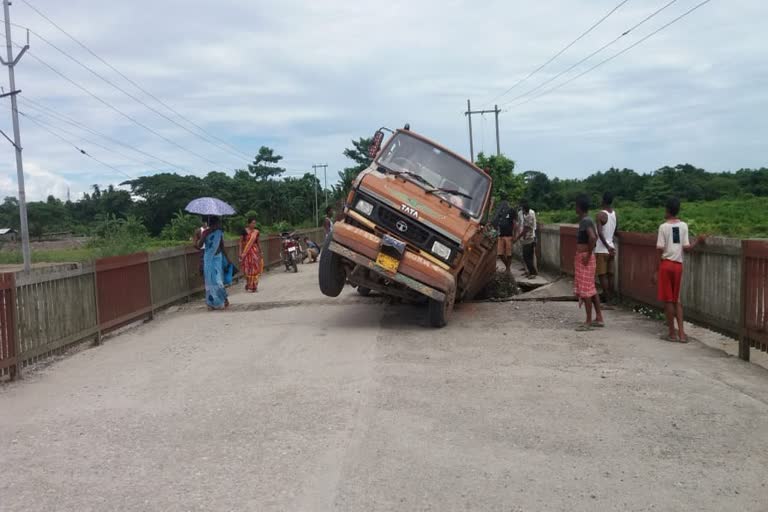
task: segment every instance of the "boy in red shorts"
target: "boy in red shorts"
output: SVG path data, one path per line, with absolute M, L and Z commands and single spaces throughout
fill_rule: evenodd
M 659 266 L 654 278 L 657 282 L 658 290 L 657 294 L 658 300 L 664 303 L 668 330 L 668 335 L 662 339 L 673 342 L 687 343 L 688 339 L 684 330 L 683 309 L 680 301 L 681 285 L 683 270 L 683 254 L 694 249 L 697 244 L 705 241 L 706 237 L 702 234 L 694 240 L 692 245 L 689 240 L 689 233 L 687 224 L 679 219 L 680 201 L 676 198 L 670 198 L 666 206 L 666 221 L 659 226 L 657 241 L 657 251 L 659 259 Z M 677 320 L 677 332 L 675 328 L 675 320 Z

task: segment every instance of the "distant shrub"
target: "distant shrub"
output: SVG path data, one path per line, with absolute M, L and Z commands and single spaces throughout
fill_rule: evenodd
M 187 214 L 180 210 L 173 216 L 170 222 L 162 230 L 160 237 L 165 240 L 182 241 L 186 241 L 191 239 L 195 231 L 201 224 L 199 216 Z

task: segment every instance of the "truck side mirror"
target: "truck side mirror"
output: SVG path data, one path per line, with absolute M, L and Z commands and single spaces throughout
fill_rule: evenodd
M 384 134 L 383 130 L 379 129 L 375 133 L 372 139 L 371 145 L 369 146 L 368 155 L 371 159 L 375 158 L 381 148 L 382 142 L 383 142 Z

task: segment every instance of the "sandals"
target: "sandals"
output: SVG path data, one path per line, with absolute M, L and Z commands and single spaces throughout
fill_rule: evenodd
M 592 323 L 592 327 L 600 328 L 604 328 L 605 327 L 605 323 L 604 322 L 600 322 L 596 321 Z
M 594 330 L 592 325 L 584 324 L 582 324 L 575 328 L 576 333 L 577 332 L 585 332 L 592 331 Z
M 689 337 L 686 336 L 685 338 L 679 338 L 675 336 L 665 335 L 660 335 L 659 338 L 664 341 L 675 343 L 681 343 L 685 344 L 689 343 Z

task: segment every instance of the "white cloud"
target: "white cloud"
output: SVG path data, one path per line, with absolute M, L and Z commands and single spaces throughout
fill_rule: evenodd
M 41 168 L 37 163 L 32 162 L 25 164 L 24 168 L 25 182 L 25 193 L 28 201 L 35 201 L 44 200 L 50 195 L 63 200 L 66 199 L 68 190 L 72 193 L 72 197 L 76 198 L 81 189 L 78 185 L 75 189 L 69 180 L 57 174 Z M 18 197 L 18 183 L 16 177 L 16 172 L 4 172 L 0 177 L 0 197 L 7 197 L 9 196 Z
M 465 154 L 469 151 L 464 110 L 468 96 L 476 107 L 505 91 L 617 4 L 615 0 L 554 0 L 547 2 L 440 0 L 393 0 L 389 2 L 330 0 L 219 0 L 214 4 L 200 0 L 111 2 L 36 0 L 34 4 L 135 80 L 217 136 L 251 155 L 262 145 L 274 146 L 291 169 L 303 169 L 316 162 L 329 162 L 329 175 L 350 164 L 341 154 L 351 139 L 369 135 L 380 125 L 412 127 Z M 745 0 L 735 5 L 715 1 L 624 55 L 563 88 L 501 116 L 502 149 L 517 161 L 520 169 L 538 168 L 560 176 L 581 176 L 610 164 L 649 170 L 659 165 L 691 160 L 711 169 L 766 165 L 764 151 L 757 143 L 768 135 L 768 94 L 759 86 L 768 76 L 762 22 L 768 15 L 768 4 L 760 0 Z M 25 56 L 16 71 L 21 97 L 43 102 L 96 130 L 192 172 L 243 167 L 247 162 L 200 140 L 143 108 L 33 37 L 31 51 L 127 114 L 195 152 L 221 164 L 214 167 L 146 132 Z M 82 192 L 93 183 L 116 184 L 125 179 L 22 118 L 22 139 L 30 171 L 29 194 L 65 193 L 65 183 Z M 554 63 L 498 101 L 501 105 L 560 72 L 664 4 L 628 3 Z M 65 137 L 94 156 L 133 176 L 168 169 L 168 165 L 82 132 L 68 124 L 41 118 L 74 133 Z M 21 4 L 12 7 L 14 22 L 31 27 L 135 94 L 141 94 Z M 599 57 L 607 57 L 696 4 L 696 0 L 682 0 Z M 13 154 L 7 143 L 1 153 L 0 192 L 15 190 Z M 494 147 L 492 122 L 476 118 L 475 147 Z M 115 148 L 132 159 L 103 150 L 92 142 Z M 21 111 L 34 114 L 35 109 L 21 101 Z M 171 116 L 163 107 L 142 95 L 146 101 Z M 9 112 L 0 125 L 7 132 Z

